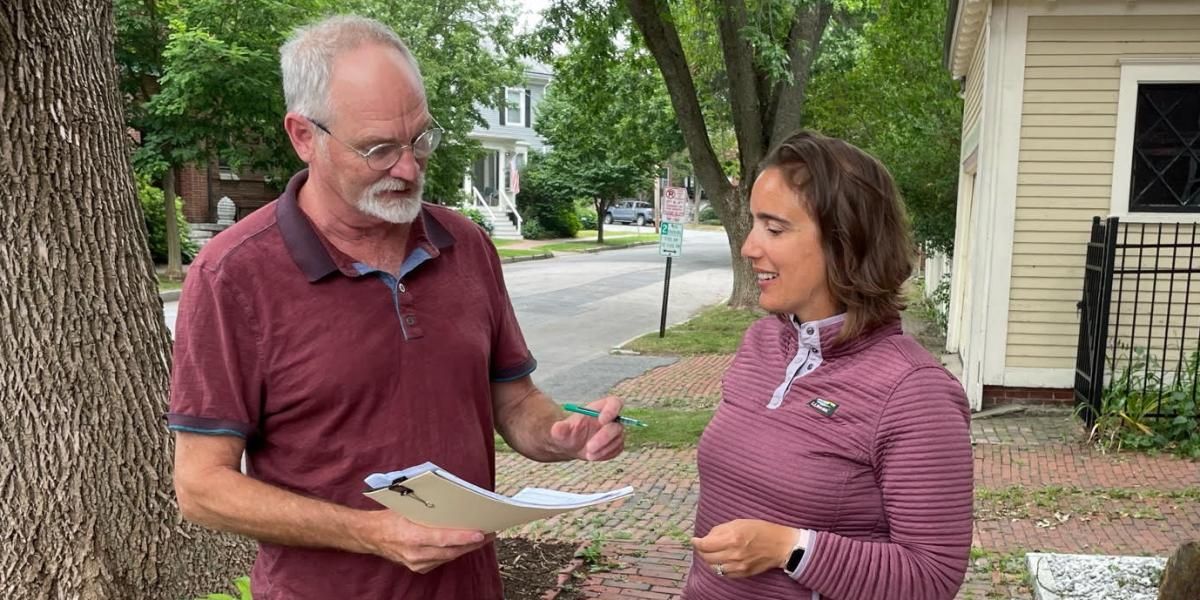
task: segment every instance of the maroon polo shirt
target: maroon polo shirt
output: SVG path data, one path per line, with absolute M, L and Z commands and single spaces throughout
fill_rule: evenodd
M 359 509 L 382 508 L 363 494 L 365 476 L 431 461 L 484 488 L 494 488 L 492 382 L 522 378 L 535 368 L 508 298 L 498 257 L 484 231 L 452 210 L 427 204 L 412 227 L 406 261 L 398 275 L 375 272 L 334 248 L 313 226 L 296 202 L 307 172 L 295 175 L 282 196 L 214 238 L 189 268 L 178 314 L 168 427 L 174 431 L 243 437 L 247 444 L 247 475 L 292 492 Z M 256 600 L 353 598 L 490 599 L 503 597 L 495 551 L 490 545 L 421 576 L 382 558 L 324 549 L 298 548 L 262 543 L 250 578 Z

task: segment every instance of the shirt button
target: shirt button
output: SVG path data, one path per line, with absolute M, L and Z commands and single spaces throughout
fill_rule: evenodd
M 405 317 L 405 323 L 409 325 L 414 325 L 415 323 L 415 318 L 412 316 L 409 316 Z
M 813 328 L 809 327 L 806 331 L 809 335 L 813 334 L 814 331 Z
M 811 364 L 807 364 L 809 365 L 806 365 L 806 370 L 810 371 L 815 367 Z
M 398 290 L 401 294 L 406 292 L 406 288 L 404 284 L 399 282 L 398 286 Z

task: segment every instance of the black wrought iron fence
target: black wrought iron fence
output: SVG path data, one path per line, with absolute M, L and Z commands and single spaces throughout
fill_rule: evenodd
M 1117 217 L 1102 219 L 1095 217 L 1088 246 L 1082 299 L 1079 303 L 1080 323 L 1074 398 L 1090 428 L 1100 415 L 1113 412 L 1113 402 L 1130 421 L 1143 422 L 1148 419 L 1196 419 L 1200 379 L 1200 249 L 1200 223 L 1121 223 Z

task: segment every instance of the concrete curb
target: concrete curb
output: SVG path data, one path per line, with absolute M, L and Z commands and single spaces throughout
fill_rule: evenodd
M 163 291 L 159 293 L 160 298 L 163 303 L 167 302 L 178 301 L 180 296 L 181 292 L 180 290 L 171 290 L 167 291 Z
M 582 556 L 587 547 L 591 545 L 591 542 L 584 542 L 576 551 L 574 557 L 568 564 L 558 571 L 556 583 L 554 587 L 544 592 L 539 600 L 555 600 L 561 595 L 565 587 L 575 578 L 575 573 L 584 568 L 584 561 Z
M 660 242 L 654 241 L 645 241 L 643 242 L 637 242 L 619 245 L 604 246 L 596 248 L 590 248 L 579 251 L 582 253 L 596 253 L 605 251 L 625 249 L 639 246 L 656 245 Z
M 642 353 L 625 349 L 626 345 L 639 338 L 649 334 L 658 332 L 658 328 L 656 328 L 634 336 L 624 341 L 610 349 L 609 354 L 620 354 L 641 355 Z M 683 320 L 676 323 L 667 323 L 667 329 L 685 324 L 693 320 L 698 317 L 700 313 L 717 305 L 708 305 L 702 307 L 693 314 Z
M 553 258 L 556 256 L 551 252 L 547 251 L 545 254 L 539 255 L 520 256 L 508 257 L 501 257 L 501 263 L 511 263 L 524 262 L 534 260 L 541 260 Z

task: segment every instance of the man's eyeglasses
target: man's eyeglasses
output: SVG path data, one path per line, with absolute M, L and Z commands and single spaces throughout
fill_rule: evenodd
M 308 121 L 319 129 L 363 158 L 371 169 L 379 171 L 386 171 L 392 168 L 400 159 L 406 149 L 411 149 L 416 159 L 421 160 L 429 157 L 438 146 L 442 136 L 443 130 L 434 118 L 432 126 L 421 134 L 409 144 L 387 143 L 375 145 L 364 152 L 334 136 L 328 128 L 317 120 L 306 117 Z

